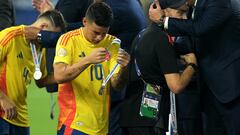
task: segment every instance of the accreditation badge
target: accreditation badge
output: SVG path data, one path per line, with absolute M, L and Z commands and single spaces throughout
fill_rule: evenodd
M 161 98 L 162 95 L 155 92 L 154 87 L 152 87 L 149 83 L 148 85 L 147 83 L 146 88 L 143 92 L 141 105 L 140 108 L 140 116 L 148 117 L 149 118 L 156 119 L 158 115 L 160 106 Z

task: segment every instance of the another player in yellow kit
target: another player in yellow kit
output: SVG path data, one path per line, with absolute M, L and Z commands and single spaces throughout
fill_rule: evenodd
M 61 36 L 61 37 L 58 41 L 54 63 L 54 75 L 57 82 L 64 83 L 59 85 L 59 97 L 60 111 L 59 122 L 58 135 L 84 134 L 97 135 L 106 135 L 108 132 L 108 121 L 110 93 L 110 85 L 117 89 L 123 88 L 127 81 L 127 67 L 130 57 L 126 51 L 119 51 L 120 45 L 113 45 L 112 42 L 116 41 L 116 37 L 107 34 L 111 22 L 113 18 L 112 12 L 109 6 L 102 2 L 100 3 L 94 3 L 87 9 L 86 16 L 83 20 L 84 27 L 78 29 L 67 33 Z M 113 76 L 104 88 L 103 93 L 99 93 L 103 81 L 118 62 L 120 66 L 115 71 Z
M 27 92 L 27 87 L 30 83 L 34 76 L 36 80 L 37 86 L 42 87 L 48 84 L 55 83 L 53 75 L 48 75 L 46 71 L 45 64 L 45 50 L 41 48 L 40 44 L 36 41 L 30 41 L 26 39 L 24 34 L 25 28 L 30 27 L 37 27 L 44 30 L 53 31 L 60 31 L 65 29 L 64 21 L 60 13 L 56 11 L 47 11 L 39 16 L 37 20 L 30 26 L 21 25 L 12 27 L 5 29 L 0 32 L 0 116 L 0 134 L 15 135 L 29 135 L 29 122 L 27 106 L 26 100 Z

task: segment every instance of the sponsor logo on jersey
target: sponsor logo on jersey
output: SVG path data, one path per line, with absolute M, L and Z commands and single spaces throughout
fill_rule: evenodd
M 23 55 L 21 51 L 17 56 L 17 58 L 22 59 L 23 59 Z

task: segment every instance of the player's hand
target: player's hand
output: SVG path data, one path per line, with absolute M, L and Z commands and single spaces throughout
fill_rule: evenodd
M 42 13 L 47 11 L 55 9 L 54 8 L 53 3 L 49 0 L 32 0 L 32 4 L 33 8 L 37 10 L 38 12 Z
M 36 40 L 37 39 L 37 35 L 40 31 L 42 29 L 32 26 L 27 26 L 25 27 L 24 28 L 24 34 L 26 39 L 29 40 Z
M 92 64 L 97 64 L 105 61 L 106 56 L 107 52 L 106 48 L 100 47 L 101 48 L 96 48 L 90 55 L 86 57 L 89 63 Z
M 181 10 L 169 8 L 166 8 L 164 11 L 165 15 L 173 18 L 186 19 L 187 19 L 187 17 L 185 13 L 187 12 L 184 12 L 184 9 Z
M 182 60 L 183 59 L 186 63 L 193 63 L 197 65 L 197 61 L 196 57 L 194 53 L 188 53 L 188 54 L 180 56 Z
M 166 15 L 164 13 L 164 12 L 161 8 L 158 0 L 154 0 L 154 2 L 150 5 L 149 12 L 149 19 L 154 22 L 159 23 L 161 17 Z
M 4 112 L 4 116 L 8 119 L 10 120 L 16 117 L 17 115 L 16 107 L 15 103 L 11 100 L 5 95 L 3 95 L 0 100 L 0 104 L 1 108 Z
M 123 68 L 127 67 L 128 63 L 129 65 L 130 60 L 130 56 L 127 52 L 122 49 L 120 49 L 118 53 L 117 62 L 118 63 L 119 63 L 121 68 Z

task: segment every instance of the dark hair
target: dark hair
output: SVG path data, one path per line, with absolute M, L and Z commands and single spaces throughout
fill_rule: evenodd
M 66 24 L 64 19 L 62 15 L 59 11 L 55 10 L 50 10 L 48 11 L 47 11 L 43 13 L 38 16 L 38 20 L 40 18 L 45 18 L 49 20 L 52 24 L 54 27 L 58 27 L 60 28 L 62 32 L 66 32 Z
M 86 15 L 85 15 L 88 20 L 89 18 L 89 21 L 95 22 L 98 26 L 107 27 L 109 27 L 111 24 L 113 20 L 113 14 L 111 9 L 106 3 L 102 2 L 96 2 L 92 4 L 88 7 L 88 8 L 86 12 Z

